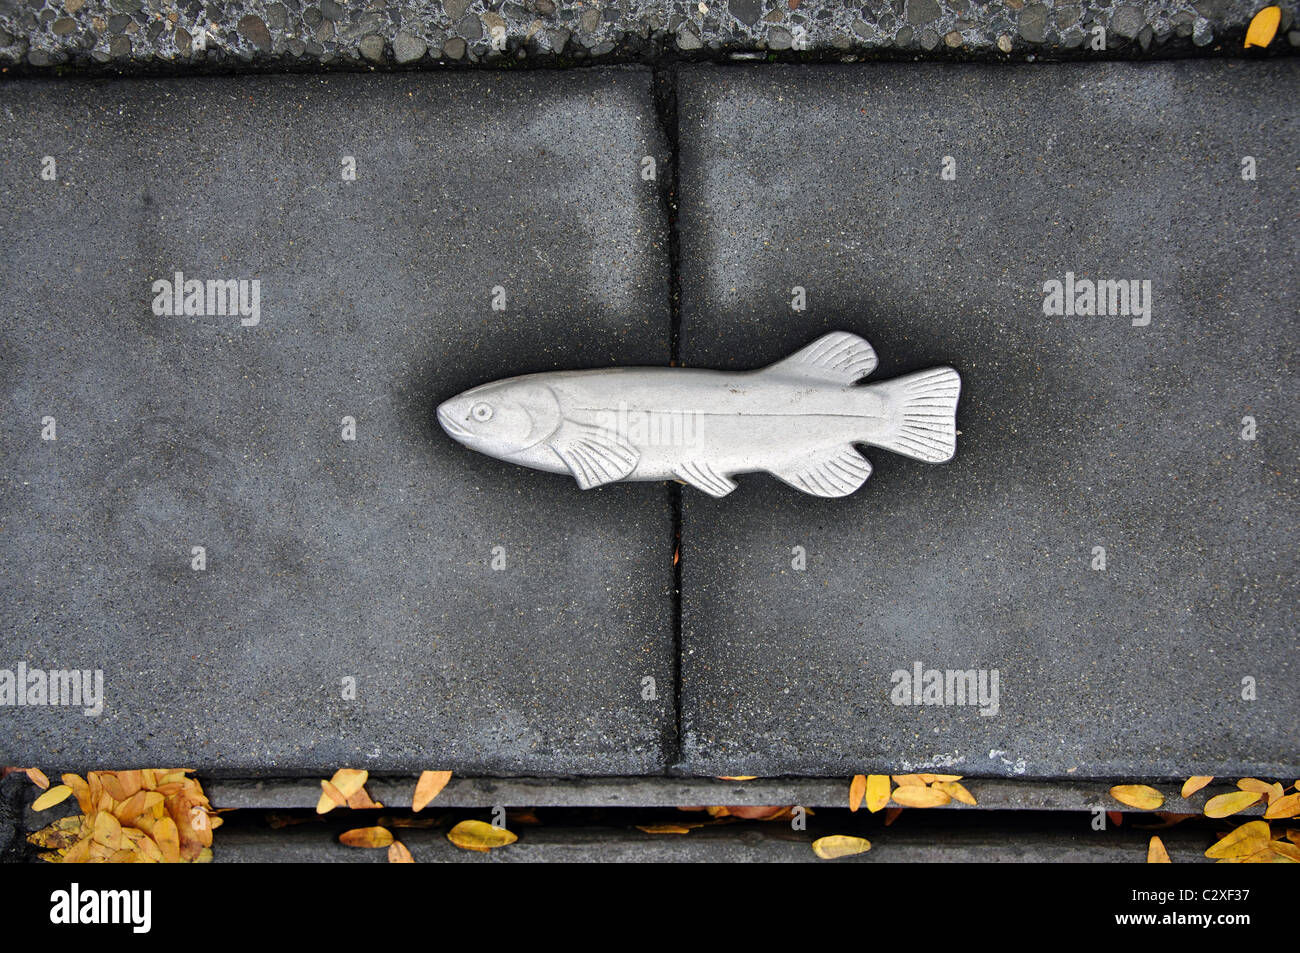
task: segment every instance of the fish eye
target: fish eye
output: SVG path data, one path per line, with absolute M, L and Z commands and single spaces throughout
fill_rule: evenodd
M 480 422 L 485 422 L 491 418 L 493 414 L 493 410 L 489 404 L 481 402 L 474 405 L 471 409 L 471 414 L 474 419 Z

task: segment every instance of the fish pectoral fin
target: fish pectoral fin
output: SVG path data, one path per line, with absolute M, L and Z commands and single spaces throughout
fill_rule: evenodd
M 877 367 L 878 359 L 871 345 L 859 336 L 846 332 L 833 332 L 825 335 L 794 354 L 765 368 L 761 373 L 779 374 L 807 380 L 848 386 L 869 375 Z
M 800 491 L 820 497 L 841 497 L 854 493 L 871 474 L 871 464 L 850 444 L 817 452 L 788 467 L 768 469 L 772 474 Z
M 551 440 L 551 448 L 566 466 L 583 490 L 624 479 L 635 469 L 640 455 L 622 436 L 614 431 L 565 421 Z
M 727 476 L 716 472 L 709 464 L 699 461 L 687 461 L 674 469 L 674 475 L 684 482 L 716 498 L 724 497 L 737 488 L 738 484 Z

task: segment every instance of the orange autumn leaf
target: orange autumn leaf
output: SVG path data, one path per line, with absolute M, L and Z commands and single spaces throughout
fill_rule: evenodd
M 1213 776 L 1192 776 L 1187 779 L 1182 787 L 1180 794 L 1182 798 L 1187 799 L 1193 794 L 1201 790 L 1213 781 Z
M 446 786 L 452 775 L 452 771 L 423 771 L 419 777 L 413 797 L 412 810 L 418 812 L 428 805 Z
M 850 812 L 856 812 L 861 805 L 867 789 L 867 777 L 861 774 L 853 776 L 850 786 L 848 798 L 848 804 Z
M 92 804 L 88 783 L 78 775 L 68 773 L 62 775 L 61 779 L 63 783 L 71 788 L 78 801 L 80 807 L 83 814 L 91 813 Z
M 692 824 L 666 823 L 661 824 L 647 825 L 634 825 L 640 830 L 648 834 L 687 834 L 693 829 L 704 826 L 698 823 Z
M 392 834 L 387 828 L 373 826 L 345 831 L 339 838 L 340 843 L 350 847 L 371 848 L 387 848 L 395 841 Z
M 1280 25 L 1281 11 L 1280 6 L 1267 6 L 1256 13 L 1248 27 L 1244 43 L 1244 48 L 1249 48 L 1253 46 L 1266 47 L 1272 42 Z
M 1264 817 L 1268 819 L 1285 819 L 1295 817 L 1300 814 L 1300 792 L 1278 798 L 1271 802 L 1265 811 Z
M 414 859 L 409 850 L 402 842 L 395 840 L 389 845 L 388 852 L 388 863 L 415 863 Z
M 1161 838 L 1157 836 L 1152 836 L 1148 845 L 1147 863 L 1171 863 L 1169 856 Z
M 48 789 L 50 784 L 48 777 L 45 773 L 38 768 L 33 767 L 31 768 L 21 769 L 29 778 L 36 785 L 43 790 Z
M 903 812 L 903 807 L 890 807 L 885 809 L 884 823 L 886 827 L 891 826 Z
M 721 780 L 737 782 L 755 780 L 757 776 L 721 776 L 717 779 Z

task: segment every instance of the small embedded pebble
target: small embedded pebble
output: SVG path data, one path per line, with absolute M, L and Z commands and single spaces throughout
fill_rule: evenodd
M 393 43 L 394 59 L 400 64 L 413 62 L 423 57 L 427 50 L 427 45 L 422 39 L 405 32 L 399 32 L 395 37 Z
M 370 34 L 360 39 L 359 49 L 362 56 L 369 61 L 379 63 L 384 62 L 385 46 L 384 38 L 376 34 Z

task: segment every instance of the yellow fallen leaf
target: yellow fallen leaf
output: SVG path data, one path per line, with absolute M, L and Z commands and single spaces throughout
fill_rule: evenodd
M 112 851 L 120 850 L 122 839 L 122 829 L 120 823 L 112 813 L 106 812 L 100 812 L 95 815 L 93 840 Z
M 1281 11 L 1280 6 L 1269 6 L 1260 10 L 1252 19 L 1247 31 L 1244 43 L 1244 48 L 1249 48 L 1253 46 L 1266 47 L 1272 42 L 1280 25 Z
M 890 800 L 891 780 L 888 775 L 875 774 L 868 776 L 866 788 L 866 806 L 871 813 L 876 813 L 886 806 Z
M 1168 853 L 1160 837 L 1156 836 L 1152 836 L 1148 845 L 1147 863 L 1171 863 Z
M 1269 842 L 1268 846 L 1274 853 L 1286 858 L 1293 862 L 1300 862 L 1300 846 L 1285 841 L 1275 840 Z
M 849 811 L 856 812 L 861 805 L 867 789 L 867 780 L 865 776 L 860 774 L 853 776 L 849 790 L 848 801 Z
M 73 794 L 72 788 L 67 785 L 61 784 L 49 789 L 36 798 L 32 805 L 32 811 L 43 811 L 64 801 Z
M 138 853 L 147 861 L 163 863 L 163 854 L 158 844 L 146 835 L 136 841 Z
M 323 815 L 336 807 L 346 806 L 347 798 L 329 781 L 321 779 L 322 794 L 316 807 L 316 812 Z
M 417 813 L 426 806 L 442 791 L 449 781 L 452 775 L 452 771 L 423 771 L 418 780 L 413 798 L 412 810 Z
M 953 799 L 974 807 L 977 803 L 973 795 L 961 784 L 957 781 L 936 781 L 932 786 L 936 789 L 940 790 L 947 794 Z
M 1181 797 L 1185 799 L 1204 788 L 1213 780 L 1213 776 L 1192 776 L 1186 780 L 1181 790 Z
M 401 841 L 394 840 L 388 849 L 388 863 L 415 863 L 414 859 L 409 850 Z
M 830 835 L 813 840 L 812 847 L 815 853 L 821 859 L 835 859 L 867 852 L 871 847 L 870 842 L 864 838 L 846 835 Z
M 1252 821 L 1238 827 L 1205 851 L 1205 857 L 1215 859 L 1222 858 L 1245 857 L 1264 849 L 1268 846 L 1270 835 L 1269 825 L 1263 821 Z
M 923 786 L 927 783 L 920 774 L 909 774 L 905 775 L 893 775 L 892 778 L 895 784 L 899 786 Z
M 347 798 L 346 805 L 351 809 L 373 809 L 380 808 L 384 805 L 374 801 L 363 787 L 359 789 Z
M 1231 793 L 1219 795 L 1208 800 L 1204 807 L 1204 816 L 1212 818 L 1221 818 L 1233 815 L 1254 805 L 1260 800 L 1261 795 L 1255 792 L 1240 791 Z
M 340 835 L 339 841 L 346 846 L 368 848 L 385 848 L 390 846 L 394 841 L 392 833 L 384 827 L 368 827 L 349 830 Z
M 1119 785 L 1111 788 L 1109 793 L 1111 797 L 1123 804 L 1143 810 L 1155 810 L 1163 805 L 1164 799 L 1160 792 L 1148 785 Z
M 368 771 L 363 769 L 339 769 L 329 781 L 346 800 L 362 788 L 368 778 Z
M 662 823 L 664 824 L 644 825 L 634 825 L 643 832 L 650 834 L 688 834 L 693 828 L 704 826 L 700 824 L 694 824 Z
M 169 817 L 163 817 L 154 824 L 152 832 L 152 838 L 157 845 L 162 856 L 163 862 L 170 863 L 178 863 L 181 859 L 181 853 L 179 831 L 174 821 Z
M 742 781 L 755 780 L 757 776 L 721 776 L 717 779 L 728 781 Z
M 36 846 L 56 851 L 65 851 L 80 839 L 82 820 L 81 816 L 63 818 L 38 831 L 28 835 L 27 841 Z
M 907 785 L 896 788 L 891 796 L 894 802 L 905 807 L 917 807 L 921 808 L 942 806 L 951 802 L 952 798 L 948 793 L 937 788 L 920 785 Z
M 62 775 L 61 779 L 63 783 L 71 788 L 78 801 L 80 807 L 83 814 L 87 814 L 91 812 L 92 803 L 88 783 L 78 775 L 68 773 Z
M 514 843 L 517 839 L 516 835 L 508 830 L 477 820 L 466 820 L 457 824 L 448 832 L 447 837 L 454 845 L 463 849 L 485 852 Z
M 942 774 L 920 774 L 919 776 L 926 784 L 933 784 L 937 782 L 953 782 L 961 780 L 963 776 Z
M 1300 792 L 1281 797 L 1271 802 L 1265 811 L 1264 817 L 1270 819 L 1282 819 L 1295 817 L 1300 814 Z
M 1262 794 L 1266 794 L 1270 792 L 1272 786 L 1268 783 L 1254 778 L 1242 778 L 1237 783 L 1237 787 L 1243 791 L 1249 791 Z

